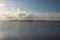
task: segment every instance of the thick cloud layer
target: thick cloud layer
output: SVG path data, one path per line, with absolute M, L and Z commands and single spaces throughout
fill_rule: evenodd
M 0 13 L 0 20 L 31 20 L 29 19 L 34 20 L 60 20 L 60 15 L 59 17 L 60 14 L 58 13 L 37 13 L 33 12 L 23 9 L 18 8 L 16 9 L 12 8 L 11 10 L 7 12 L 7 11 Z

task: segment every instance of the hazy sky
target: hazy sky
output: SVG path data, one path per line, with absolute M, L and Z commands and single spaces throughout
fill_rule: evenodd
M 37 16 L 38 16 L 38 19 L 54 19 L 55 20 L 55 19 L 60 19 L 60 16 L 59 15 L 60 15 L 60 0 L 0 0 L 0 14 L 2 14 L 2 13 L 5 14 L 6 13 L 7 15 L 5 15 L 2 17 L 2 15 L 0 15 L 0 20 L 2 18 L 4 19 L 5 18 L 5 16 L 7 16 L 7 18 L 11 19 L 10 18 L 13 18 L 18 16 L 18 18 L 25 17 L 28 16 L 29 19 L 29 16 L 27 14 L 30 14 L 32 12 L 32 14 L 34 14 L 34 15 L 38 14 Z M 36 16 L 34 16 L 34 19 Z M 12 15 L 10 15 L 11 13 Z M 16 13 L 18 13 L 16 14 Z M 13 16 L 14 15 L 14 17 Z M 8 17 L 8 16 L 10 16 Z M 49 17 L 47 18 L 47 17 Z M 9 15 L 8 14 L 9 14 Z M 40 16 L 40 17 L 39 17 Z M 33 18 L 32 18 L 33 19 Z

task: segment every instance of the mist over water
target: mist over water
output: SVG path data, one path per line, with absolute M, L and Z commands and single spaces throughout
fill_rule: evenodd
M 60 30 L 60 22 L 14 22 L 4 21 L 0 21 L 0 39 L 9 40 L 56 40 L 60 39 L 60 32 L 59 34 Z

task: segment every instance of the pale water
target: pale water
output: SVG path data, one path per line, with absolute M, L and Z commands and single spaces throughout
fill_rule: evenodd
M 14 22 L 4 21 L 0 21 L 0 40 L 60 40 L 60 22 Z

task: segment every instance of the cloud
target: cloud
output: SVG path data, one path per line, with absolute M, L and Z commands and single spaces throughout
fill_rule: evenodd
M 5 8 L 6 5 L 4 3 L 0 3 L 0 8 Z
M 5 3 L 1 2 L 0 3 L 0 20 L 31 20 L 29 19 L 34 20 L 60 20 L 60 14 L 58 13 L 52 13 L 46 12 L 42 13 L 38 12 L 40 13 L 36 12 L 34 12 L 30 10 L 28 10 L 21 8 L 13 8 L 15 7 L 11 8 L 8 7 L 9 8 L 7 12 L 7 6 Z M 1 1 L 3 0 L 0 0 Z
M 11 10 L 9 11 L 3 12 L 5 13 L 0 13 L 0 20 L 31 20 L 29 19 L 34 20 L 60 20 L 60 15 L 59 17 L 60 14 L 58 13 L 50 13 L 46 12 L 42 13 L 37 13 L 27 10 L 21 8 L 20 10 L 20 8 L 16 8 L 15 10 L 15 8 L 11 8 Z

